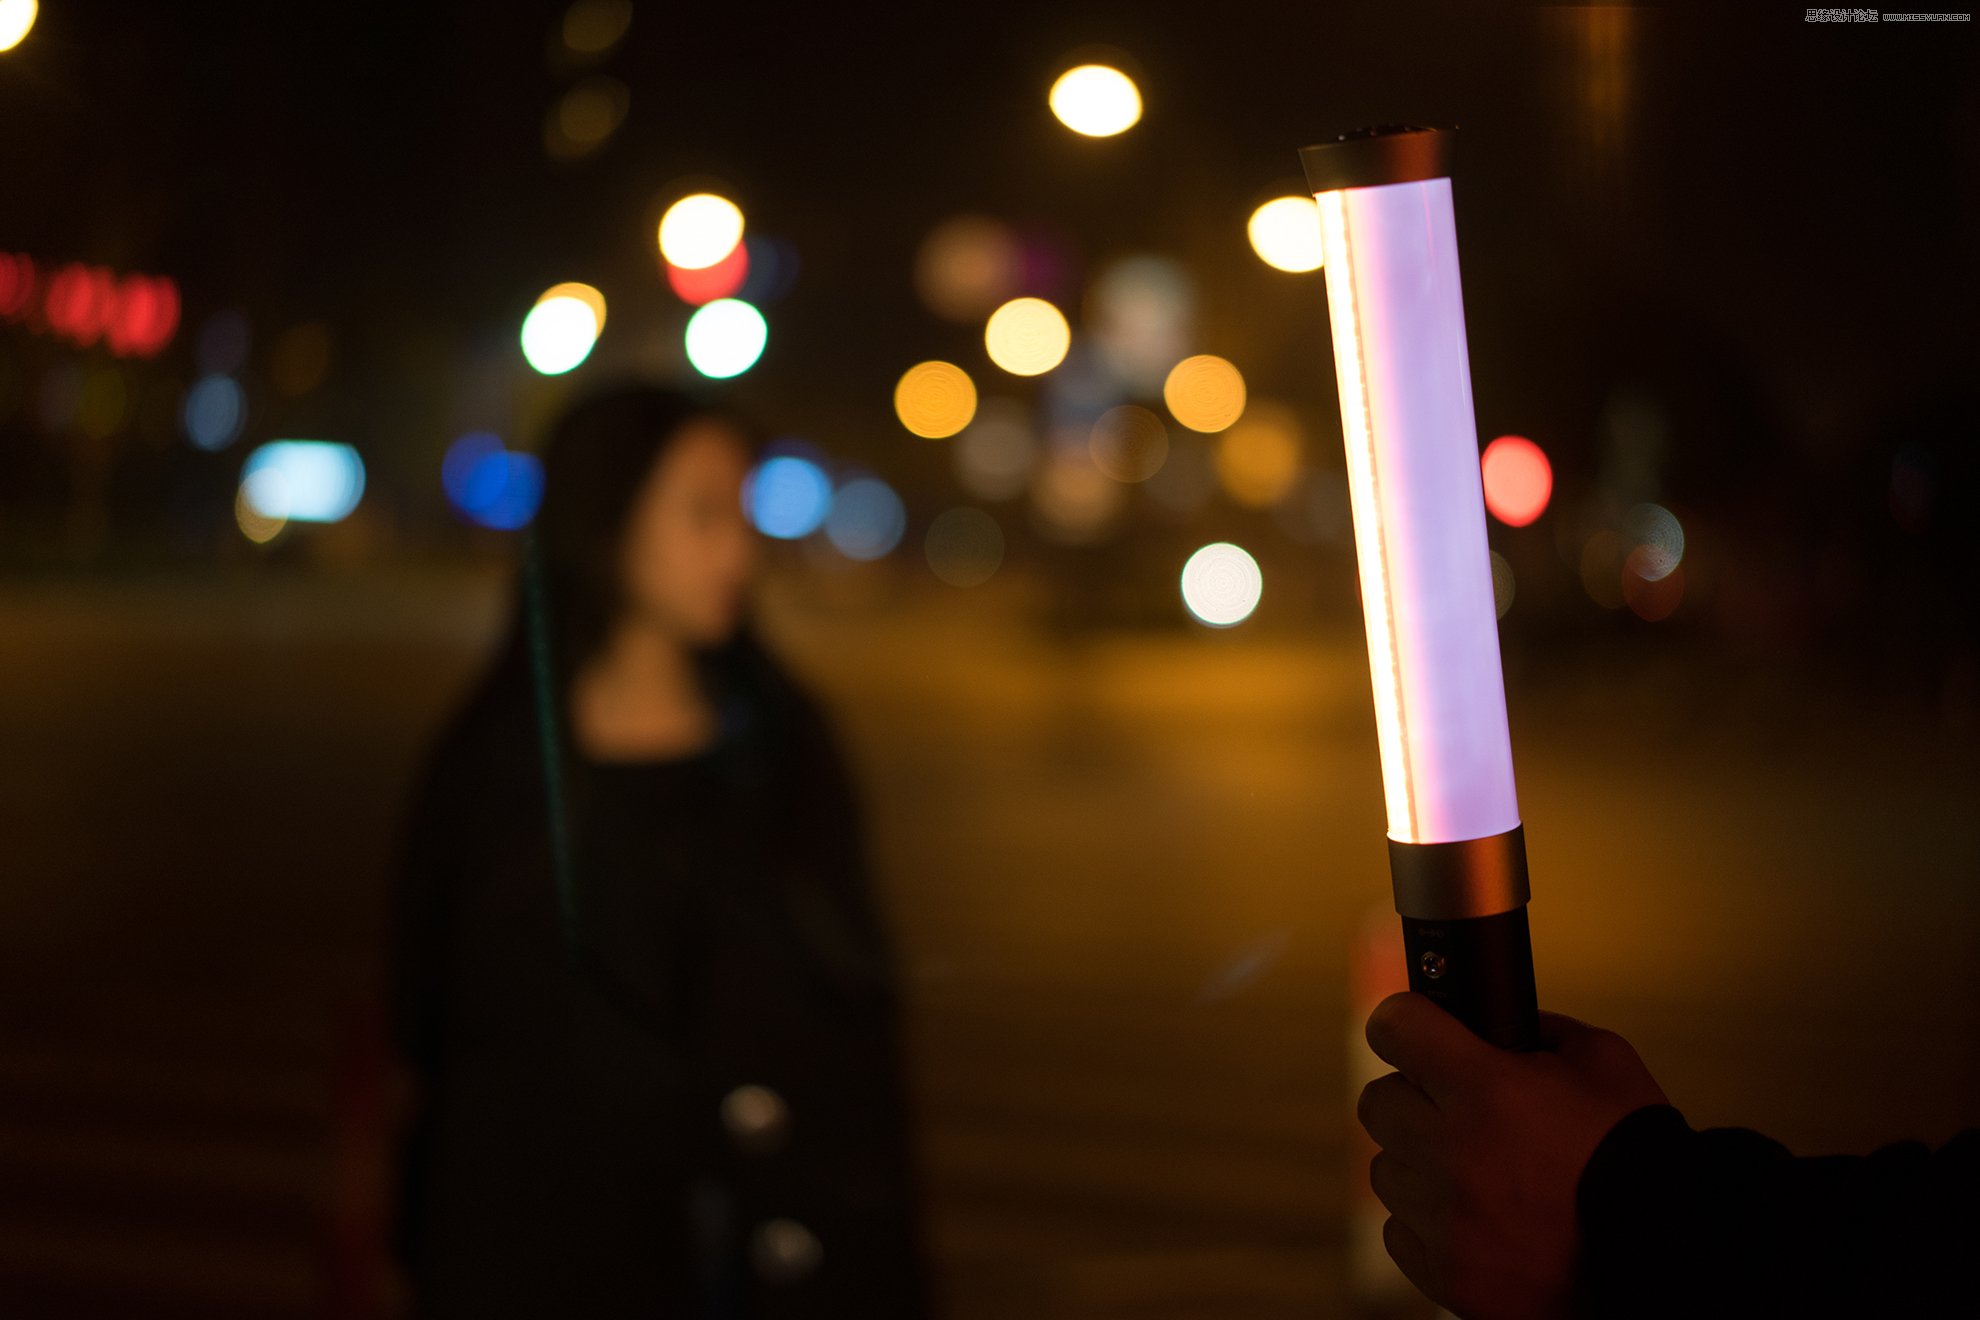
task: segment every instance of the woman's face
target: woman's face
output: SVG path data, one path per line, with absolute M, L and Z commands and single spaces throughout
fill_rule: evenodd
M 626 531 L 622 569 L 627 610 L 664 627 L 690 645 L 705 646 L 723 642 L 739 624 L 755 564 L 756 542 L 741 505 L 741 488 L 749 467 L 745 441 L 731 426 L 713 418 L 699 418 L 687 422 L 649 472 L 632 506 Z

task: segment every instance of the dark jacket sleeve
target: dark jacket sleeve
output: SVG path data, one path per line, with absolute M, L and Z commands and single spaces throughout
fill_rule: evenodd
M 1980 1130 L 1963 1132 L 1935 1152 L 1915 1140 L 1886 1146 L 1867 1156 L 1795 1157 L 1785 1146 L 1754 1131 L 1732 1128 L 1694 1129 L 1669 1105 L 1634 1111 L 1612 1130 L 1593 1154 L 1577 1189 L 1583 1243 L 1582 1310 L 1595 1317 L 1810 1315 L 1914 1315 L 1962 1313 L 1980 1288 Z

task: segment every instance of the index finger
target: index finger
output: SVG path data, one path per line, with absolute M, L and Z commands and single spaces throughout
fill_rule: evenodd
M 1497 1050 L 1424 995 L 1404 991 L 1390 996 L 1379 1003 L 1368 1018 L 1365 1035 L 1372 1050 L 1436 1101 L 1454 1093 L 1499 1062 Z

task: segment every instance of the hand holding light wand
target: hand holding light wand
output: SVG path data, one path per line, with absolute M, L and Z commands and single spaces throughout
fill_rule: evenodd
M 1448 161 L 1450 131 L 1386 126 L 1353 132 L 1299 152 L 1320 213 L 1333 344 L 1388 819 L 1389 851 L 1396 909 L 1402 915 L 1410 988 L 1434 999 L 1484 1039 L 1509 1049 L 1538 1048 L 1537 1010 L 1526 908 L 1529 893 L 1523 834 L 1516 803 L 1470 381 Z

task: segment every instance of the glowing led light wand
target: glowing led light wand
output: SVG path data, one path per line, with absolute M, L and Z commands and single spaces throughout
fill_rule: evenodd
M 1488 1041 L 1510 1049 L 1537 1047 L 1536 1002 L 1526 908 L 1529 888 L 1510 749 L 1470 381 L 1449 170 L 1450 131 L 1386 126 L 1346 134 L 1299 152 L 1318 208 L 1386 803 L 1394 902 L 1403 922 L 1410 986 L 1437 1001 Z

